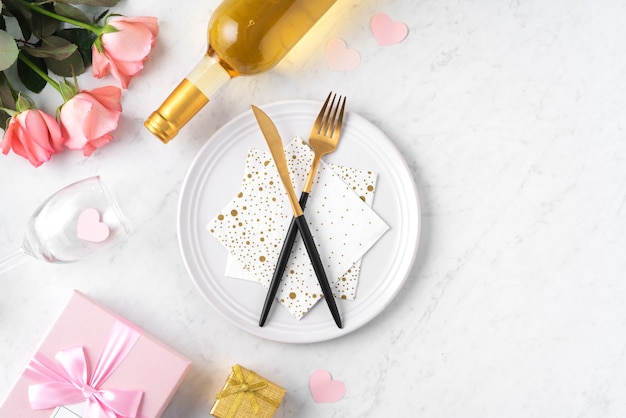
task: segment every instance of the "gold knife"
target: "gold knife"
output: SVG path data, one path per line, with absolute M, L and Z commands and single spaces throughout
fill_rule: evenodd
M 290 203 L 296 222 L 299 231 L 303 239 L 305 246 L 324 296 L 335 322 L 339 328 L 342 328 L 342 321 L 316 246 L 292 184 L 281 138 L 279 133 L 273 122 L 266 113 L 256 106 L 252 105 L 253 112 L 268 145 Z

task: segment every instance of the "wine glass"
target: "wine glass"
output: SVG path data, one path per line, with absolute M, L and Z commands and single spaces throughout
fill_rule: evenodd
M 33 214 L 27 224 L 21 248 L 12 253 L 0 258 L 0 274 L 16 266 L 30 257 L 53 263 L 66 263 L 76 261 L 119 243 L 129 235 L 129 228 L 122 212 L 113 196 L 105 186 L 99 175 L 78 181 L 63 188 L 45 200 Z

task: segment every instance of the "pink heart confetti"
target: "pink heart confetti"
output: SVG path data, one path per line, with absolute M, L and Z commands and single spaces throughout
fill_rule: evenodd
M 337 38 L 333 38 L 327 43 L 326 50 L 326 56 L 329 69 L 333 71 L 348 71 L 357 67 L 360 63 L 360 54 L 354 49 L 348 48 L 344 40 Z
M 325 370 L 317 370 L 311 375 L 309 383 L 310 388 L 314 401 L 318 403 L 329 403 L 339 401 L 345 395 L 346 389 L 344 383 L 338 380 L 333 380 L 331 374 Z
M 106 240 L 110 234 L 110 230 L 108 226 L 100 220 L 100 214 L 95 208 L 86 208 L 80 214 L 77 223 L 77 237 L 83 240 L 97 243 Z
M 408 28 L 405 23 L 398 21 L 393 22 L 388 15 L 384 13 L 379 13 L 374 15 L 371 21 L 371 29 L 378 44 L 382 46 L 386 46 L 398 43 L 405 39 L 408 33 Z

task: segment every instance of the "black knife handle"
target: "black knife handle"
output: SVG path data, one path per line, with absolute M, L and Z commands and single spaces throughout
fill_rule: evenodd
M 289 226 L 270 284 L 259 321 L 259 326 L 263 327 L 267 319 L 270 310 L 276 295 L 293 247 L 297 234 L 297 227 L 295 217 L 293 217 Z M 310 193 L 302 192 L 299 202 L 302 209 L 304 210 Z
M 304 244 L 312 264 L 323 294 L 335 322 L 339 328 L 342 328 L 342 324 L 338 309 L 333 295 L 318 252 L 311 233 L 304 215 L 304 214 L 295 218 L 299 230 L 304 242 Z

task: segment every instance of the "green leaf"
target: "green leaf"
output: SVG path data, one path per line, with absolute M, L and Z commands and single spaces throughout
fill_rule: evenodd
M 3 111 L 1 112 L 0 113 L 0 126 L 1 128 L 6 130 L 7 126 L 8 126 L 8 122 L 11 117 L 9 114 L 4 111 Z
M 22 33 L 23 39 L 27 40 L 31 38 L 32 34 L 32 31 L 30 27 L 30 23 L 32 15 L 31 11 L 27 8 L 16 2 L 12 0 L 7 0 L 3 1 L 8 5 L 13 16 L 17 21 L 19 26 Z
M 65 39 L 77 46 L 85 67 L 89 67 L 92 62 L 92 46 L 97 37 L 94 33 L 88 30 L 80 28 L 70 28 L 59 31 L 56 35 Z
M 59 2 L 74 4 L 81 4 L 93 6 L 107 7 L 111 7 L 116 5 L 118 4 L 120 0 L 56 0 Z
M 54 11 L 58 14 L 65 17 L 78 21 L 89 24 L 91 24 L 90 19 L 79 9 L 69 4 L 57 1 L 54 4 Z
M 6 108 L 15 109 L 15 101 L 12 89 L 4 72 L 0 72 L 0 106 Z
M 15 101 L 12 90 L 4 73 L 0 71 L 0 107 L 6 109 L 15 109 Z M 6 128 L 8 119 L 11 117 L 7 112 L 3 111 L 0 114 L 0 126 L 4 129 Z
M 49 36 L 48 38 L 42 39 L 40 45 L 36 47 L 24 47 L 23 50 L 27 52 L 30 56 L 42 58 L 53 58 L 60 61 L 69 57 L 76 51 L 78 47 L 62 37 L 54 36 Z
M 58 60 L 51 58 L 46 58 L 44 59 L 49 70 L 54 73 L 60 76 L 65 77 L 70 77 L 77 76 L 85 72 L 85 65 L 82 56 L 77 49 L 71 56 L 67 58 L 62 60 Z
M 101 20 L 105 18 L 109 12 L 109 9 L 107 9 L 103 11 L 94 19 L 94 23 L 96 24 L 99 24 Z
M 30 26 L 32 30 L 33 34 L 39 38 L 45 38 L 53 34 L 60 26 L 61 22 L 53 18 L 34 12 L 32 12 L 30 19 Z M 40 7 L 53 11 L 51 5 L 47 4 L 41 4 Z
M 25 87 L 34 92 L 37 93 L 41 92 L 46 85 L 48 83 L 21 60 L 18 60 L 17 65 L 18 75 Z M 24 52 L 31 60 L 31 61 L 45 73 L 47 73 L 47 67 L 44 60 L 40 58 L 33 57 Z
M 30 40 L 32 34 L 35 34 L 39 38 L 44 38 L 53 34 L 60 27 L 60 22 L 55 19 L 43 15 L 33 11 L 14 0 L 4 0 L 5 5 L 4 6 L 17 19 L 24 40 Z M 53 11 L 52 5 L 45 3 L 38 5 L 46 10 Z
M 16 43 L 13 37 L 3 30 L 0 30 L 0 72 L 10 67 L 16 61 L 19 51 Z

